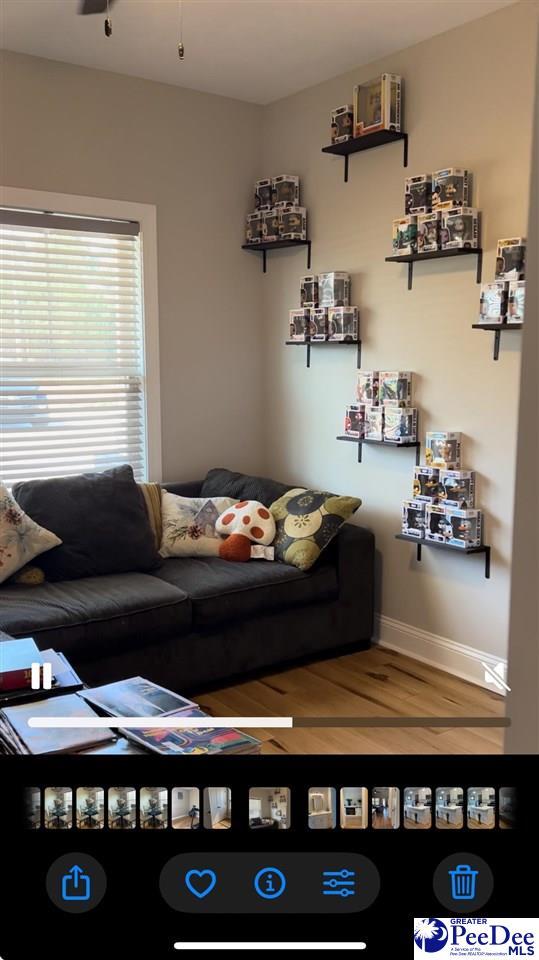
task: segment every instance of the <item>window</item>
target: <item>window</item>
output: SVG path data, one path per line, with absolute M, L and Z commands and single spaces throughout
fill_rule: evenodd
M 2 479 L 10 486 L 19 480 L 65 475 L 107 468 L 120 463 L 130 462 L 138 479 L 147 477 L 146 404 L 141 247 L 138 223 L 13 210 L 0 209 L 0 349 L 1 363 L 0 408 Z

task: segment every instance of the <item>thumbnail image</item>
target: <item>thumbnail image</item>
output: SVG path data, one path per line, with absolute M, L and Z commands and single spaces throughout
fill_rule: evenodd
M 288 829 L 290 825 L 290 788 L 272 787 L 254 787 L 249 790 L 249 828 L 254 829 Z
M 400 792 L 399 788 L 393 787 L 373 787 L 371 799 L 372 817 L 372 827 L 375 829 L 398 829 L 400 825 Z
M 108 791 L 108 825 L 110 829 L 136 829 L 136 790 L 132 787 L 110 787 Z
M 140 792 L 139 821 L 141 829 L 166 829 L 168 826 L 168 792 L 166 788 L 162 787 L 141 787 Z
M 105 801 L 103 788 L 99 787 L 78 787 L 76 793 L 76 824 L 79 829 L 103 829 L 105 818 Z
M 467 793 L 467 825 L 469 829 L 491 829 L 495 827 L 496 800 L 495 789 L 491 787 L 469 787 Z
M 368 825 L 368 792 L 366 787 L 343 787 L 340 792 L 340 827 L 343 829 L 366 829 Z
M 173 829 L 198 829 L 200 826 L 200 792 L 198 788 L 194 787 L 173 787 L 171 793 L 171 817 Z
M 462 787 L 438 787 L 436 791 L 435 824 L 437 829 L 461 829 L 463 826 L 463 800 L 464 796 Z
M 334 787 L 310 787 L 308 793 L 308 823 L 309 829 L 335 829 L 336 825 L 336 792 Z
M 41 791 L 39 787 L 29 787 L 25 789 L 24 798 L 24 821 L 26 829 L 34 830 L 41 828 Z
M 46 829 L 71 829 L 73 825 L 72 820 L 72 816 L 73 796 L 71 787 L 47 787 L 45 790 L 44 809 L 44 820 Z
M 404 827 L 407 829 L 429 829 L 432 825 L 432 792 L 430 787 L 406 787 L 404 790 Z
M 231 790 L 227 787 L 208 787 L 204 789 L 203 804 L 203 825 L 205 829 L 229 829 L 231 826 Z
M 513 787 L 502 787 L 499 791 L 499 827 L 502 829 L 514 829 L 516 822 L 516 789 Z

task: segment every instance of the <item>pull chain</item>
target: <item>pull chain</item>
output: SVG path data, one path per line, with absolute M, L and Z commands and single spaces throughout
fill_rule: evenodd
M 107 0 L 106 9 L 106 18 L 104 24 L 104 29 L 106 37 L 110 37 L 112 34 L 112 20 L 110 16 L 109 0 Z
M 185 49 L 183 41 L 183 0 L 178 0 L 179 33 L 178 50 L 178 54 L 180 61 L 183 61 L 185 57 Z

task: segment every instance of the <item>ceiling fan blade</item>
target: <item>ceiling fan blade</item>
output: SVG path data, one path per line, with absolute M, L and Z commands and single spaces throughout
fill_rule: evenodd
M 106 13 L 107 7 L 107 0 L 81 0 L 79 13 L 83 15 L 94 14 L 102 14 Z M 114 0 L 109 0 L 111 7 Z

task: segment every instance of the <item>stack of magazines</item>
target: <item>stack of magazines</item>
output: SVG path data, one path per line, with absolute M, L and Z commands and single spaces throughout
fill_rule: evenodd
M 100 752 L 116 752 L 115 747 L 119 736 L 127 738 L 142 748 L 163 755 L 239 755 L 260 753 L 261 742 L 236 729 L 212 727 L 208 716 L 208 726 L 193 728 L 172 728 L 102 729 L 38 728 L 27 725 L 29 717 L 85 717 L 101 715 L 113 717 L 207 717 L 195 703 L 140 676 L 95 688 L 81 689 L 77 693 L 4 707 L 0 712 L 0 752 L 12 754 L 44 754 L 81 752 L 98 747 Z

